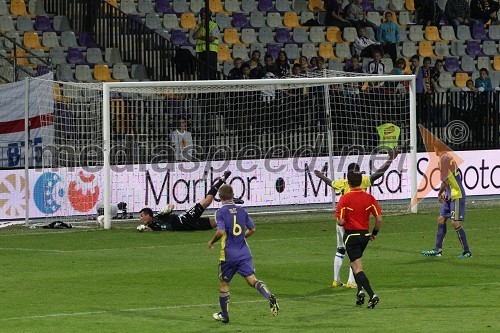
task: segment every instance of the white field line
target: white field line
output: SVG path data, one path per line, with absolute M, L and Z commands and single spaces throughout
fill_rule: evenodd
M 64 313 L 44 314 L 18 317 L 0 318 L 0 321 L 18 321 L 34 319 L 44 319 L 62 317 L 91 316 L 102 314 L 110 314 L 126 312 L 143 312 L 161 310 L 173 310 L 195 308 L 212 307 L 217 308 L 219 303 L 201 304 L 173 305 L 172 306 L 154 307 L 135 308 L 111 310 L 91 311 Z M 346 293 L 336 293 L 334 294 L 325 294 L 279 298 L 280 304 L 283 304 L 283 300 L 296 301 L 319 298 L 336 297 L 345 297 Z M 437 287 L 432 287 L 405 288 L 404 291 L 401 289 L 378 289 L 379 294 L 390 293 L 400 293 L 406 291 L 410 291 L 417 292 L 421 290 L 431 290 L 452 288 L 456 288 L 456 286 L 441 286 Z M 264 302 L 268 301 L 260 298 L 256 300 L 238 301 L 231 301 L 232 304 L 247 304 Z M 473 287 L 496 286 L 500 285 L 500 282 L 490 282 L 492 283 L 470 284 L 466 285 Z

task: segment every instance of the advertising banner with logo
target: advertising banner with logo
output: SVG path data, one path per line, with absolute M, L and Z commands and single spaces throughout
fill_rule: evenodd
M 236 196 L 245 200 L 245 206 L 265 206 L 310 204 L 331 202 L 331 190 L 314 175 L 314 169 L 330 172 L 327 156 L 315 159 L 305 158 L 273 160 L 243 161 L 225 161 L 195 164 L 191 162 L 171 164 L 120 166 L 113 167 L 111 175 L 112 183 L 112 204 L 127 203 L 129 212 L 136 212 L 147 206 L 156 209 L 172 203 L 179 209 L 185 209 L 202 199 L 212 182 L 226 170 L 233 171 L 229 181 L 234 188 Z M 96 214 L 96 205 L 102 201 L 102 177 L 100 171 L 77 168 L 61 168 L 49 171 L 30 170 L 29 200 L 30 217 L 87 215 Z M 500 151 L 463 151 L 455 153 L 465 160 L 460 167 L 464 180 L 464 187 L 468 195 L 498 195 L 500 191 Z M 1 170 L 0 175 L 0 219 L 24 219 L 26 187 L 23 170 Z M 370 192 L 380 200 L 410 199 L 410 185 L 408 177 L 408 167 L 409 155 L 400 155 L 392 164 L 388 171 L 370 188 Z M 436 198 L 440 183 L 437 165 L 430 165 L 429 153 L 419 153 L 417 167 L 419 191 L 421 197 Z M 335 178 L 344 178 L 348 164 L 354 161 L 359 163 L 363 172 L 368 175 L 384 163 L 382 157 L 359 156 L 346 159 L 334 158 Z M 217 201 L 212 208 L 221 206 Z
M 25 127 L 25 98 L 26 92 L 24 80 L 23 81 L 0 85 L 0 124 L 0 166 L 3 168 L 15 168 L 22 167 L 24 163 Z M 46 81 L 37 80 L 30 81 L 29 104 L 29 128 L 30 156 L 31 166 L 37 166 L 41 165 L 42 140 L 50 140 L 53 136 L 53 125 L 52 119 L 54 106 L 53 91 L 53 83 Z M 40 78 L 51 80 L 54 74 L 50 73 L 40 77 Z

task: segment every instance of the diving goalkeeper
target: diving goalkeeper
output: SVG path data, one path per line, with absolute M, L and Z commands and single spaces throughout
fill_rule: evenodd
M 220 187 L 229 177 L 232 171 L 225 171 L 223 175 L 211 188 L 204 199 L 192 207 L 188 209 L 179 215 L 172 213 L 173 205 L 169 205 L 155 215 L 151 208 L 143 208 L 140 212 L 140 217 L 143 224 L 139 225 L 136 229 L 142 232 L 159 231 L 185 231 L 210 230 L 217 226 L 215 217 L 201 217 L 201 216 L 205 209 L 211 205 Z
M 332 283 L 332 287 L 339 287 L 344 286 L 340 279 L 340 271 L 346 252 L 343 237 L 345 232 L 343 227 L 336 224 L 337 240 L 337 249 L 334 260 L 334 279 Z M 397 149 L 389 149 L 389 157 L 385 163 L 370 176 L 363 176 L 360 188 L 365 191 L 369 187 L 386 172 L 392 162 L 396 157 L 398 153 Z M 350 191 L 350 187 L 347 179 L 329 180 L 321 171 L 315 170 L 315 175 L 321 179 L 334 189 L 336 193 L 340 193 L 340 195 L 344 195 Z M 352 270 L 350 268 L 348 282 L 344 285 L 348 288 L 358 288 Z M 347 174 L 351 171 L 360 172 L 360 166 L 356 163 L 351 163 L 348 167 Z M 336 214 L 335 216 L 338 224 L 339 216 Z

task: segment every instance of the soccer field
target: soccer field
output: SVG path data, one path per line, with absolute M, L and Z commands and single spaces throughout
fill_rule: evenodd
M 217 269 L 218 250 L 209 250 L 206 245 L 213 232 L 173 233 L 139 233 L 134 229 L 138 223 L 124 223 L 108 231 L 91 228 L 78 228 L 67 230 L 28 229 L 18 226 L 0 229 L 0 332 L 314 332 L 500 332 L 500 282 L 495 278 L 500 269 L 500 247 L 498 241 L 500 208 L 469 209 L 465 225 L 473 255 L 471 259 L 457 259 L 462 250 L 450 223 L 442 257 L 425 257 L 419 253 L 434 246 L 437 212 L 412 215 L 386 216 L 377 240 L 369 244 L 364 256 L 364 268 L 381 302 L 374 310 L 355 306 L 355 289 L 331 288 L 333 257 L 336 244 L 332 213 L 307 213 L 280 215 L 254 215 L 257 231 L 248 241 L 253 254 L 257 278 L 264 280 L 278 299 L 281 310 L 278 317 L 273 317 L 266 300 L 254 289 L 248 287 L 238 275 L 231 284 L 230 323 L 225 325 L 212 319 L 212 313 L 219 311 Z M 347 259 L 342 269 L 343 281 L 347 280 Z

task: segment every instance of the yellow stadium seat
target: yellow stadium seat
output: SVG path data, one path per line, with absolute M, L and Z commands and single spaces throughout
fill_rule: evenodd
M 23 42 L 25 47 L 31 49 L 41 49 L 48 52 L 49 48 L 47 47 L 42 47 L 38 34 L 35 32 L 25 32 L 23 38 Z
M 230 12 L 226 12 L 224 9 L 224 7 L 221 0 L 209 0 L 209 7 L 211 12 L 215 14 L 220 13 L 233 14 Z
M 431 57 L 435 58 L 436 57 L 433 51 L 433 47 L 432 42 L 426 41 L 420 41 L 418 47 L 418 54 L 423 57 Z
M 184 29 L 191 29 L 195 28 L 196 24 L 196 19 L 193 13 L 183 13 L 182 15 L 181 13 L 180 26 Z
M 328 27 L 326 33 L 326 40 L 329 42 L 333 43 L 344 42 L 342 38 L 342 33 L 339 27 Z
M 455 76 L 455 86 L 461 88 L 465 87 L 466 85 L 467 80 L 469 80 L 469 76 L 468 73 L 463 73 L 456 73 Z
M 425 32 L 424 36 L 427 41 L 432 41 L 437 42 L 441 41 L 439 30 L 436 26 L 426 26 L 425 28 Z
M 30 64 L 28 57 L 25 51 L 26 50 L 20 49 L 22 48 L 17 48 L 15 53 L 14 54 L 14 49 L 11 50 L 11 60 L 12 60 L 16 59 L 17 65 L 20 66 L 32 66 L 32 64 Z
M 27 9 L 26 4 L 24 0 L 12 0 L 10 3 L 10 11 L 12 15 L 19 16 L 27 16 L 33 18 L 36 16 L 34 15 L 30 15 L 27 11 Z
M 296 12 L 285 12 L 284 16 L 284 20 L 283 23 L 285 27 L 291 27 L 293 28 L 297 27 L 301 27 L 298 16 Z
M 318 53 L 318 55 L 324 58 L 325 60 L 330 59 L 336 59 L 334 52 L 333 45 L 330 43 L 325 43 L 320 43 Z
M 241 45 L 243 44 L 240 40 L 239 34 L 237 29 L 233 28 L 228 28 L 230 29 L 225 29 L 223 35 L 223 41 L 227 44 Z
M 493 66 L 494 70 L 499 71 L 500 71 L 500 55 L 499 57 L 498 55 L 494 57 Z
M 63 97 L 61 91 L 60 86 L 58 83 L 54 83 L 54 98 L 56 101 L 63 102 L 70 102 L 71 100 L 72 99 L 68 98 Z
M 116 80 L 111 77 L 111 74 L 108 66 L 104 64 L 96 64 L 94 68 L 94 79 L 99 81 L 106 82 L 118 82 L 121 80 Z
M 407 10 L 412 11 L 416 10 L 415 9 L 415 7 L 414 0 L 406 0 L 405 6 Z
M 308 9 L 313 12 L 320 12 L 325 11 L 324 3 L 323 0 L 308 0 Z
M 231 52 L 227 44 L 219 44 L 218 47 L 218 54 L 217 52 L 218 61 L 223 62 L 223 61 L 228 62 L 232 61 Z

